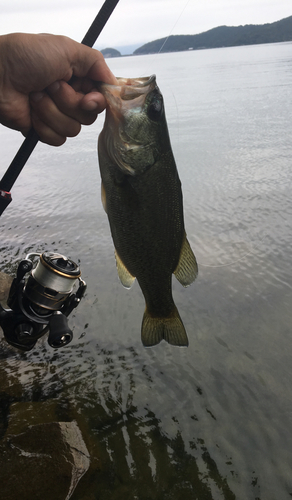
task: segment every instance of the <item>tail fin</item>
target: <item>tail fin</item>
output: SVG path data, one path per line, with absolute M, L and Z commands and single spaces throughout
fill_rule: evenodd
M 142 325 L 142 331 L 141 336 L 143 345 L 146 347 L 150 347 L 160 343 L 163 339 L 172 345 L 187 347 L 189 343 L 185 329 L 176 307 L 171 315 L 171 316 L 165 318 L 153 317 L 149 314 L 146 308 L 143 318 Z

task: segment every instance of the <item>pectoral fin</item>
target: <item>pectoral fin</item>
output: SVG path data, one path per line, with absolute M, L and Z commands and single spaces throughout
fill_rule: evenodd
M 131 288 L 132 285 L 135 280 L 135 277 L 131 275 L 120 258 L 116 250 L 115 249 L 115 254 L 117 269 L 119 278 L 123 286 L 128 289 Z
M 188 286 L 196 279 L 198 272 L 198 268 L 196 259 L 185 234 L 181 250 L 179 262 L 174 272 L 174 274 L 180 283 L 184 286 Z
M 105 189 L 102 181 L 101 186 L 101 199 L 103 207 L 106 213 L 107 213 L 106 195 Z

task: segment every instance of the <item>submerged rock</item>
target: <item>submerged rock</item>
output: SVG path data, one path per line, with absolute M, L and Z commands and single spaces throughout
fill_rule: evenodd
M 4 305 L 6 305 L 6 303 L 8 296 L 10 288 L 13 278 L 9 275 L 5 274 L 7 273 L 0 272 L 0 302 Z
M 78 482 L 88 469 L 90 464 L 90 456 L 76 421 L 69 422 L 58 422 L 44 423 L 28 426 L 24 431 L 17 434 L 10 433 L 17 429 L 9 426 L 5 437 L 0 443 L 0 472 L 1 498 L 8 500 L 32 500 L 69 500 Z M 18 403 L 14 406 L 20 407 L 22 403 Z M 27 424 L 27 419 L 22 422 Z

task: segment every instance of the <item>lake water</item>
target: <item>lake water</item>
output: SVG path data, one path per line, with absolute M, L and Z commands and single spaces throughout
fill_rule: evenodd
M 85 298 L 69 321 L 74 331 L 74 342 L 60 350 L 53 350 L 43 338 L 32 352 L 22 354 L 9 347 L 2 338 L 0 345 L 1 370 L 6 372 L 11 387 L 19 384 L 22 390 L 10 393 L 10 402 L 55 400 L 63 418 L 76 418 L 92 457 L 91 469 L 81 480 L 71 499 L 130 500 L 180 500 L 239 499 L 284 500 L 292 497 L 292 337 L 291 333 L 292 313 L 292 185 L 292 43 L 275 44 L 133 57 L 107 60 L 116 76 L 137 77 L 155 73 L 165 100 L 167 117 L 175 156 L 183 188 L 186 230 L 199 264 L 199 276 L 194 284 L 186 289 L 173 279 L 174 298 L 188 333 L 190 346 L 186 349 L 172 347 L 164 342 L 151 349 L 144 349 L 139 338 L 144 302 L 137 282 L 129 292 L 119 283 L 107 219 L 100 202 L 100 181 L 96 151 L 97 136 L 103 124 L 102 115 L 92 127 L 84 127 L 80 135 L 60 148 L 38 145 L 13 189 L 13 202 L 1 218 L 1 271 L 13 273 L 19 260 L 29 251 L 56 250 L 79 262 L 88 287 Z M 1 127 L 1 176 L 23 140 L 18 133 Z

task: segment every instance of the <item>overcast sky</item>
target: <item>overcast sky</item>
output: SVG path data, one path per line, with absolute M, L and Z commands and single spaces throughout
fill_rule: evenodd
M 292 15 L 292 0 L 120 0 L 115 10 L 99 38 L 95 48 L 101 49 L 107 47 L 117 48 L 133 45 L 139 46 L 147 42 L 173 34 L 196 34 L 221 25 L 234 26 L 248 24 L 261 24 L 273 22 Z M 0 0 L 0 34 L 19 31 L 23 32 L 38 33 L 42 32 L 67 35 L 76 40 L 81 40 L 95 17 L 104 0 Z M 128 52 L 122 49 L 122 53 Z

